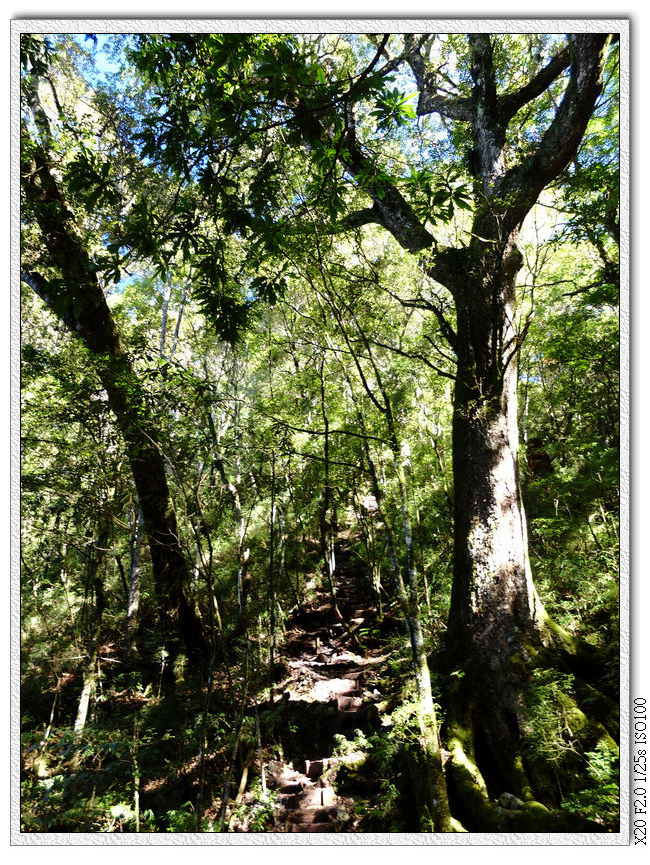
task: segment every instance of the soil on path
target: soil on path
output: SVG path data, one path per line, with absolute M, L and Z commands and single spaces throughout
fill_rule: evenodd
M 375 703 L 382 698 L 375 686 L 378 671 L 386 657 L 362 650 L 355 636 L 371 628 L 376 619 L 376 611 L 370 602 L 346 548 L 338 548 L 335 588 L 338 609 L 343 621 L 337 615 L 329 595 L 318 592 L 310 606 L 296 611 L 287 624 L 285 652 L 288 674 L 281 686 L 284 762 L 271 762 L 267 768 L 267 782 L 270 789 L 276 790 L 274 832 L 311 833 L 356 832 L 359 823 L 354 800 L 337 792 L 336 779 L 342 763 L 354 760 L 354 753 L 340 757 L 341 736 L 352 742 L 357 731 L 371 732 L 379 726 L 379 716 Z

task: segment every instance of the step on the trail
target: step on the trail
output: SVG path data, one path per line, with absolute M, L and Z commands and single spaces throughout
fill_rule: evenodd
M 336 764 L 336 760 L 325 758 L 315 760 L 310 760 L 306 759 L 301 769 L 304 775 L 313 780 L 319 778 L 327 769 Z
M 336 817 L 337 813 L 336 807 L 311 807 L 292 812 L 289 816 L 289 822 L 293 824 L 316 825 L 331 824 Z
M 291 817 L 287 824 L 287 833 L 333 833 L 337 831 L 336 825 L 329 820 L 320 822 L 314 816 L 314 820 L 310 822 L 298 821 Z
M 276 801 L 277 817 L 284 832 L 333 832 L 338 831 L 335 821 L 338 813 L 338 797 L 333 787 L 322 780 L 323 771 L 336 762 L 325 759 L 305 760 L 301 772 L 286 769 L 277 780 L 278 793 Z
M 358 712 L 361 708 L 364 700 L 360 697 L 355 695 L 342 694 L 337 696 L 337 707 L 339 712 L 344 712 L 349 713 Z
M 306 712 L 310 703 L 327 704 L 327 712 L 314 713 L 316 718 L 321 719 L 332 740 L 332 751 L 335 735 L 362 726 L 370 713 L 364 699 L 373 699 L 367 688 L 370 666 L 379 662 L 376 657 L 360 657 L 355 634 L 366 623 L 371 623 L 376 613 L 360 583 L 359 570 L 351 562 L 349 552 L 340 547 L 335 578 L 337 602 L 346 622 L 337 621 L 331 598 L 325 591 L 317 592 L 310 606 L 301 608 L 289 619 L 285 633 L 285 656 L 289 679 L 281 685 L 286 703 L 304 700 Z M 270 788 L 276 790 L 274 831 L 292 833 L 317 833 L 356 832 L 359 824 L 353 799 L 338 795 L 335 788 L 337 768 L 341 761 L 333 755 L 308 758 L 299 749 L 303 762 L 275 764 L 269 778 Z M 315 746 L 316 738 L 306 735 L 304 749 L 313 748 L 313 755 L 326 746 L 324 740 Z M 292 742 L 288 750 L 296 753 Z

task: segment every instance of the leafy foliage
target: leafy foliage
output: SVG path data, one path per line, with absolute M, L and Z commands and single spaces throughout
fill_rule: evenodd
M 585 755 L 588 762 L 588 773 L 594 785 L 568 798 L 563 801 L 562 805 L 569 813 L 578 814 L 586 814 L 592 819 L 606 826 L 617 826 L 619 818 L 619 758 L 618 751 L 612 748 L 609 742 L 603 740 L 598 743 L 596 750 Z
M 88 280 L 75 298 L 61 272 L 36 194 L 22 207 L 25 286 L 22 301 L 22 826 L 25 832 L 120 832 L 269 831 L 274 825 L 274 797 L 262 788 L 263 764 L 282 760 L 281 644 L 289 622 L 328 588 L 327 568 L 342 544 L 377 620 L 351 624 L 359 651 L 384 653 L 378 684 L 383 727 L 336 737 L 340 784 L 371 793 L 357 813 L 362 831 L 415 831 L 414 789 L 424 736 L 410 650 L 419 624 L 444 738 L 448 699 L 468 673 L 444 668 L 454 555 L 454 381 L 466 322 L 460 282 L 452 291 L 431 262 L 445 260 L 456 275 L 472 249 L 492 262 L 488 193 L 465 157 L 475 143 L 463 113 L 477 92 L 471 49 L 465 36 L 232 34 L 144 34 L 109 44 L 122 71 L 101 79 L 92 63 L 100 46 L 67 36 L 25 36 L 21 45 L 25 92 L 22 167 L 26 189 L 48 168 L 71 235 L 88 255 Z M 618 676 L 618 186 L 616 50 L 606 60 L 606 85 L 576 157 L 556 179 L 544 236 L 524 224 L 512 363 L 519 362 L 521 469 L 530 536 L 530 556 L 542 602 L 556 622 L 600 651 L 599 683 L 615 699 Z M 617 819 L 617 758 L 612 739 L 596 740 L 577 707 L 586 703 L 577 675 L 540 665 L 513 699 L 526 758 L 547 765 L 546 802 L 612 829 Z M 118 382 L 134 425 L 160 457 L 174 529 L 162 543 L 141 513 L 132 469 L 147 449 L 127 451 L 123 419 L 101 379 L 107 362 L 65 329 L 33 291 L 35 273 L 58 298 L 63 321 L 79 315 L 93 279 L 107 300 L 109 321 L 129 366 Z M 560 36 L 504 34 L 491 39 L 492 63 L 499 98 L 512 98 L 564 49 Z M 503 151 L 510 166 L 528 163 L 568 86 L 565 64 L 546 88 L 514 115 Z M 167 619 L 154 554 L 172 541 L 179 547 L 187 604 Z M 192 610 L 208 649 L 197 663 L 173 641 Z M 436 112 L 424 112 L 417 54 L 426 63 Z M 82 694 L 90 694 L 88 716 L 79 722 Z

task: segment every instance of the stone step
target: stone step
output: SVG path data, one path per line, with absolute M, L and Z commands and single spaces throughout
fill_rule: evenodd
M 286 794 L 280 793 L 276 799 L 278 810 L 291 811 L 299 807 L 302 794 Z
M 338 764 L 338 760 L 335 758 L 321 758 L 323 759 L 309 760 L 305 760 L 301 767 L 302 772 L 310 779 L 318 779 L 326 769 Z
M 306 659 L 301 659 L 301 661 L 289 661 L 290 667 L 299 669 L 302 666 L 307 666 L 313 671 L 318 673 L 320 679 L 331 678 L 336 675 L 350 677 L 355 675 L 355 671 L 352 668 L 353 664 L 350 660 L 337 658 L 335 656 L 330 660 L 326 661 L 318 660 L 315 656 L 312 660 Z M 337 648 L 337 652 L 342 651 Z M 357 673 L 358 676 L 362 673 Z
M 321 824 L 331 822 L 332 817 L 336 816 L 337 811 L 336 807 L 312 807 L 293 811 L 288 815 L 288 822 L 292 824 L 310 824 L 319 823 Z
M 364 702 L 361 697 L 353 696 L 346 696 L 342 695 L 337 697 L 337 707 L 339 712 L 358 712 Z
M 337 799 L 336 792 L 332 786 L 325 786 L 323 787 L 316 787 L 306 791 L 300 800 L 300 808 L 311 808 L 315 807 L 320 808 L 332 806 L 336 805 Z
M 288 832 L 291 833 L 333 833 L 337 831 L 335 826 L 333 823 L 311 824 L 303 824 L 298 823 L 289 825 Z
M 296 780 L 291 780 L 279 779 L 278 787 L 282 794 L 302 794 L 304 791 L 304 784 Z M 307 777 L 304 782 L 308 782 Z

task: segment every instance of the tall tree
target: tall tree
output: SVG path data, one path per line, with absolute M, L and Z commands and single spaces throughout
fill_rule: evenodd
M 450 772 L 476 824 L 515 827 L 529 816 L 544 785 L 524 766 L 519 735 L 526 716 L 520 696 L 535 664 L 568 665 L 583 677 L 598 679 L 591 651 L 557 627 L 546 614 L 532 581 L 518 467 L 517 358 L 527 328 L 518 329 L 516 282 L 523 261 L 518 247 L 523 221 L 545 189 L 562 175 L 574 158 L 602 92 L 603 73 L 614 38 L 599 32 L 569 34 L 566 38 L 418 35 L 334 38 L 208 36 L 143 37 L 136 60 L 159 89 L 159 111 L 150 119 L 145 141 L 148 154 L 166 143 L 160 162 L 197 177 L 207 199 L 227 212 L 231 232 L 253 235 L 246 262 L 250 275 L 273 258 L 287 236 L 299 228 L 305 202 L 317 208 L 333 232 L 374 224 L 384 229 L 416 260 L 427 277 L 452 295 L 454 321 L 434 294 L 427 304 L 456 359 L 453 417 L 454 531 L 454 574 L 447 640 L 447 661 L 459 684 L 449 692 L 448 741 L 452 756 Z M 300 165 L 308 177 L 301 194 L 283 196 L 277 180 L 281 164 Z M 532 802 L 531 806 L 505 815 L 489 803 L 489 793 L 506 790 Z M 218 155 L 225 148 L 250 167 L 234 179 Z M 394 74 L 411 77 L 418 93 L 415 107 L 401 87 L 389 87 Z M 469 214 L 456 238 L 445 226 L 459 209 Z M 271 281 L 257 276 L 252 288 Z
M 48 115 L 41 102 L 39 87 L 50 68 L 50 57 L 43 41 L 25 42 L 23 87 L 25 116 L 21 129 L 21 170 L 24 222 L 38 237 L 34 250 L 27 252 L 21 277 L 69 329 L 78 336 L 94 360 L 95 368 L 125 441 L 131 469 L 140 501 L 151 554 L 166 651 L 177 652 L 180 638 L 193 658 L 206 654 L 201 622 L 188 593 L 189 569 L 179 541 L 177 520 L 167 481 L 163 455 L 158 443 L 159 437 L 148 400 L 121 340 L 98 278 L 97 267 L 90 253 L 76 214 L 66 199 L 62 183 L 55 175 L 60 161 L 55 155 L 55 142 Z M 28 260 L 37 256 L 38 270 Z M 74 176 L 68 167 L 67 178 Z

